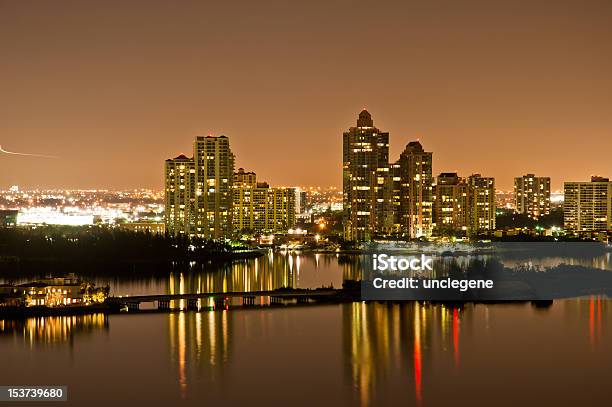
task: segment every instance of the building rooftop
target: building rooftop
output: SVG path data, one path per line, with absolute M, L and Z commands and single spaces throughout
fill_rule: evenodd
M 417 140 L 418 141 L 412 141 L 407 144 L 405 149 L 403 153 L 401 154 L 410 153 L 426 153 L 421 143 Z M 426 154 L 430 154 L 432 153 L 428 153 Z
M 373 120 L 371 116 L 371 115 L 368 111 L 364 109 L 359 114 L 357 122 L 357 127 L 374 127 Z
M 193 159 L 191 158 L 190 158 L 184 155 L 185 154 L 180 154 L 180 155 L 174 158 L 170 158 L 165 161 L 188 161 Z

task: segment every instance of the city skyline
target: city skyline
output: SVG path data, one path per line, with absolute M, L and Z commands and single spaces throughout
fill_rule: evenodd
M 78 183 L 78 186 L 68 185 L 45 185 L 7 181 L 0 178 L 0 190 L 7 190 L 11 187 L 18 186 L 22 189 L 27 190 L 98 190 L 118 191 L 142 189 L 163 190 L 163 173 L 160 181 L 156 183 L 161 185 L 123 185 L 119 186 L 95 185 L 86 183 Z M 44 167 L 44 161 L 61 159 L 61 156 L 52 156 L 29 151 L 25 152 L 0 151 L 10 155 L 8 160 L 0 160 L 0 167 L 10 164 L 9 160 L 21 160 L 25 162 L 35 162 Z M 611 167 L 608 172 L 581 171 L 580 174 L 588 174 L 579 179 L 575 178 L 563 179 L 550 177 L 551 191 L 562 193 L 564 182 L 585 182 L 594 176 L 606 176 L 612 171 Z M 341 175 L 339 182 L 319 184 L 311 183 L 283 182 L 276 182 L 280 186 L 333 188 L 342 189 Z M 494 171 L 489 171 L 490 175 L 500 181 L 500 185 L 497 189 L 498 192 L 512 192 L 516 174 L 502 177 L 495 176 Z M 448 170 L 453 165 L 439 164 L 435 159 L 432 173 L 437 174 L 448 172 L 463 172 L 459 170 Z M 467 167 L 463 164 L 455 167 L 460 168 L 472 168 L 462 173 L 470 174 L 479 172 L 478 166 L 471 164 Z M 255 167 L 265 166 L 265 162 L 254 161 L 247 151 L 244 162 L 254 162 Z M 193 137 L 229 136 L 222 133 L 218 134 L 210 133 L 206 135 L 200 134 Z M 170 155 L 183 156 L 189 155 L 189 148 Z M 389 150 L 396 152 L 399 156 L 402 150 L 390 143 Z M 269 179 L 277 179 L 280 174 L 272 172 Z M 296 175 L 303 175 L 298 172 L 291 172 L 288 179 Z M 414 140 L 420 142 L 424 139 L 417 136 Z M 410 145 L 412 139 L 407 139 L 405 146 Z M 544 168 L 544 174 L 553 172 Z M 4 177 L 17 175 L 4 173 Z M 519 169 L 517 173 L 528 171 Z M 237 164 L 236 168 L 245 166 Z M 18 178 L 10 178 L 14 181 Z M 339 167 L 336 161 L 335 166 Z
M 6 365 L 0 401 L 63 401 L 68 406 L 314 405 L 319 406 L 578 405 L 610 402 L 606 369 L 612 353 L 612 1 L 367 0 L 210 0 L 48 1 L 0 0 L 0 349 Z
M 355 113 L 366 107 L 377 119 L 378 125 L 390 133 L 390 156 L 398 156 L 408 142 L 419 139 L 434 154 L 434 171 L 468 174 L 484 170 L 498 181 L 497 187 L 509 191 L 517 174 L 535 173 L 551 177 L 552 190 L 561 190 L 564 182 L 588 180 L 591 175 L 609 176 L 612 169 L 607 152 L 612 150 L 612 104 L 610 100 L 612 58 L 607 50 L 612 6 L 606 1 L 548 6 L 523 2 L 505 5 L 474 1 L 467 5 L 444 2 L 426 5 L 392 1 L 375 7 L 358 2 L 312 3 L 290 8 L 276 2 L 239 7 L 201 2 L 183 2 L 179 8 L 156 1 L 116 5 L 82 4 L 62 7 L 62 1 L 34 8 L 19 2 L 0 4 L 0 49 L 4 50 L 0 86 L 9 97 L 2 102 L 3 119 L 0 123 L 0 143 L 6 151 L 60 157 L 56 159 L 0 154 L 0 188 L 16 184 L 28 188 L 162 188 L 162 174 L 157 162 L 189 151 L 194 136 L 213 134 L 231 137 L 239 166 L 252 169 L 273 185 L 342 185 L 338 162 L 342 147 L 337 135 L 352 124 Z M 587 154 L 574 154 L 592 145 Z M 363 54 L 370 63 L 358 62 Z M 317 25 L 301 24 L 309 19 Z

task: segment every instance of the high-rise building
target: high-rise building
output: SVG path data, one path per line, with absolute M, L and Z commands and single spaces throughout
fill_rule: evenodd
M 183 155 L 180 155 L 175 158 L 166 160 L 165 165 L 165 230 L 172 235 L 185 235 L 189 236 L 195 234 L 195 218 L 196 214 L 195 205 L 195 187 L 196 181 L 194 160 Z
M 393 220 L 391 198 L 391 189 L 388 152 L 389 144 L 389 133 L 383 132 L 376 128 L 369 112 L 363 110 L 359 115 L 356 127 L 352 127 L 343 134 L 343 199 L 345 238 L 349 240 L 363 241 L 372 239 L 374 235 L 379 233 L 383 234 L 391 231 Z
M 306 213 L 307 209 L 307 192 L 303 190 L 300 188 L 295 188 L 295 206 L 296 214 L 302 214 Z
M 469 226 L 469 190 L 468 185 L 465 180 L 461 178 L 455 173 L 441 173 L 437 178 L 437 182 L 434 188 L 434 221 L 437 234 L 451 234 L 466 233 Z
M 233 209 L 233 227 L 236 232 L 241 233 L 254 233 L 266 230 L 267 226 L 267 219 L 266 212 L 268 203 L 268 193 L 269 185 L 265 183 L 257 183 L 255 172 L 246 172 L 241 168 L 234 174 Z
M 483 177 L 479 174 L 473 174 L 467 178 L 468 194 L 468 214 L 469 218 L 468 225 L 468 234 L 475 235 L 491 232 L 495 230 L 496 203 L 495 200 L 495 185 L 494 178 L 490 177 Z
M 267 210 L 267 214 L 268 230 L 272 232 L 278 231 L 281 232 L 285 232 L 289 229 L 294 227 L 296 219 L 295 212 L 295 188 L 274 187 L 269 189 L 268 193 Z
M 391 210 L 393 214 L 392 233 L 394 236 L 399 237 L 403 235 L 401 205 L 402 187 L 400 165 L 398 160 L 397 162 L 390 164 L 391 201 Z
M 608 178 L 596 177 L 592 177 L 591 182 L 564 182 L 564 225 L 566 230 L 577 232 L 585 231 L 589 232 L 594 231 L 608 231 L 612 230 L 612 183 Z
M 284 232 L 295 226 L 295 201 L 296 193 L 294 188 L 270 188 L 266 182 L 257 182 L 255 172 L 246 172 L 241 168 L 234 175 L 233 198 L 233 228 L 238 233 Z
M 173 235 L 186 234 L 184 235 L 215 239 L 232 236 L 233 193 L 232 189 L 234 168 L 234 156 L 229 145 L 229 139 L 224 136 L 198 136 L 195 141 L 193 158 L 188 158 L 183 155 L 166 161 L 165 176 L 165 200 L 166 204 L 165 215 L 166 230 Z
M 518 214 L 525 214 L 531 218 L 538 219 L 542 216 L 550 214 L 550 177 L 537 177 L 533 174 L 528 174 L 520 177 L 515 177 L 514 182 L 515 209 Z
M 233 193 L 232 189 L 234 170 L 234 156 L 229 145 L 229 139 L 224 136 L 215 137 L 211 136 L 197 136 L 194 147 L 194 157 L 196 168 L 196 235 L 208 238 L 219 238 L 231 236 L 233 230 L 232 225 L 232 215 Z
M 399 159 L 393 167 L 395 174 L 391 174 L 394 180 L 399 172 L 399 220 L 396 216 L 395 221 L 399 221 L 400 229 L 404 235 L 410 238 L 428 237 L 432 235 L 433 225 L 433 197 L 432 152 L 425 152 L 419 141 L 409 142 Z M 395 196 L 397 187 L 393 185 L 391 194 Z
M 466 179 L 460 177 L 455 173 L 441 173 L 434 188 L 434 212 L 435 230 L 437 234 L 442 235 L 449 234 L 471 236 L 490 233 L 495 229 L 495 218 L 496 212 L 494 178 L 488 177 L 483 177 L 479 174 L 472 175 Z
M 257 182 L 256 174 L 253 172 L 245 172 L 244 168 L 239 168 L 237 172 L 234 175 L 234 179 L 233 186 L 236 187 L 241 186 L 252 187 L 256 186 Z

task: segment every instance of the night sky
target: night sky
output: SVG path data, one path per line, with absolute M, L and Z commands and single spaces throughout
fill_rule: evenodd
M 475 172 L 496 177 L 497 187 L 510 189 L 513 177 L 531 172 L 552 177 L 554 190 L 565 181 L 588 180 L 591 174 L 612 175 L 612 2 L 608 1 L 446 1 L 84 1 L 0 1 L 0 145 L 7 151 L 53 155 L 59 159 L 0 154 L 0 189 L 16 184 L 26 188 L 162 188 L 164 159 L 190 152 L 195 135 L 226 134 L 237 157 L 236 165 L 255 172 L 273 185 L 341 185 L 342 131 L 355 124 L 357 115 L 364 106 L 370 111 L 378 128 L 390 132 L 391 156 L 394 161 L 407 142 L 419 138 L 426 150 L 434 152 L 434 173 L 457 170 L 462 176 Z

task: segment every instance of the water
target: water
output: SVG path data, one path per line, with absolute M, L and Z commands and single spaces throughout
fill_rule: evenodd
M 468 304 L 461 308 L 415 303 L 393 304 L 359 303 L 208 312 L 151 313 L 38 318 L 0 322 L 0 350 L 3 360 L 0 385 L 52 384 L 69 386 L 69 405 L 223 405 L 395 405 L 422 406 L 469 405 L 608 405 L 611 397 L 608 372 L 612 361 L 612 301 L 602 297 L 592 297 L 555 301 L 550 307 L 540 308 L 527 303 L 505 304 Z M 339 259 L 332 255 L 277 255 L 243 263 L 221 270 L 174 270 L 165 277 L 131 278 L 107 277 L 98 281 L 111 283 L 116 293 L 129 294 L 275 288 L 282 286 L 313 287 L 324 285 L 340 286 L 344 278 L 354 278 L 364 258 Z M 605 258 L 592 261 L 607 270 L 610 263 Z

